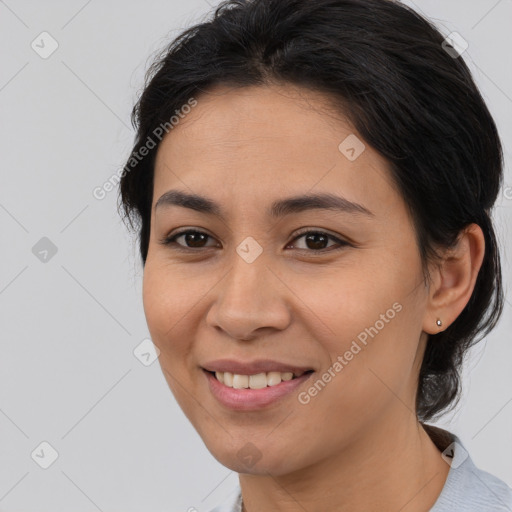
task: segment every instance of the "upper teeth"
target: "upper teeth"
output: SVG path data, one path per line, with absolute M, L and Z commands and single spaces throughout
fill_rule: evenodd
M 245 388 L 256 389 L 261 389 L 267 386 L 275 386 L 283 381 L 287 381 L 294 378 L 294 374 L 291 372 L 277 372 L 273 371 L 266 373 L 260 373 L 253 375 L 247 375 L 235 374 L 228 372 L 215 372 L 216 378 L 225 385 L 237 389 Z

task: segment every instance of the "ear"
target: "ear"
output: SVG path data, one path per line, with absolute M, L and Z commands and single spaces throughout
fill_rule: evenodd
M 483 261 L 485 250 L 485 239 L 481 228 L 476 224 L 470 224 L 460 234 L 455 248 L 445 250 L 441 261 L 431 272 L 432 281 L 429 290 L 428 302 L 423 322 L 423 330 L 430 334 L 435 334 L 446 329 L 457 318 L 469 301 L 475 286 L 476 280 Z M 439 327 L 435 322 L 439 319 L 443 322 Z

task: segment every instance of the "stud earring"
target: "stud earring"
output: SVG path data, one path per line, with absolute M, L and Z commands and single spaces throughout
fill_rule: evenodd
M 439 319 L 437 319 L 436 323 L 438 327 L 442 326 L 442 321 Z

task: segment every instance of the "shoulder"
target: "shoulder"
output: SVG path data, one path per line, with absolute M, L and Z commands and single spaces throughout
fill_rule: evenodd
M 463 510 L 467 512 L 512 512 L 512 489 L 504 482 L 495 476 L 476 467 L 461 441 L 456 435 L 451 434 L 452 442 L 443 452 L 443 457 L 451 466 L 443 489 L 431 512 L 447 512 L 455 510 Z

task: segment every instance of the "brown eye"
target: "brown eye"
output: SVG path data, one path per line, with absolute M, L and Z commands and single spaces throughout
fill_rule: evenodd
M 298 247 L 299 250 L 307 250 L 311 251 L 316 252 L 324 251 L 333 246 L 327 246 L 330 240 L 337 242 L 333 245 L 344 246 L 350 245 L 348 243 L 334 236 L 324 232 L 318 231 L 308 231 L 304 232 L 294 239 L 294 242 L 302 238 L 304 239 L 305 247 Z
M 195 230 L 185 230 L 187 231 L 182 231 L 175 234 L 162 240 L 161 244 L 167 245 L 176 244 L 184 248 L 200 248 L 207 247 L 205 243 L 211 236 L 203 232 Z M 183 238 L 184 243 L 178 243 L 177 240 Z

